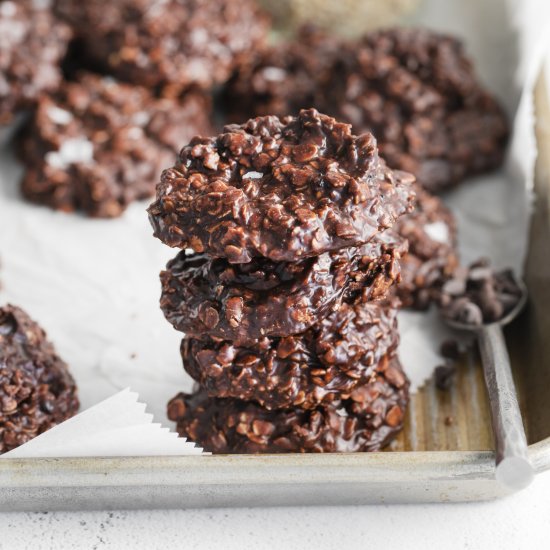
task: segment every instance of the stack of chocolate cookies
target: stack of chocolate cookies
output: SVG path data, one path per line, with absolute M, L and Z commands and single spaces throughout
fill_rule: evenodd
M 168 405 L 168 416 L 177 423 L 178 432 L 216 453 L 375 451 L 389 442 L 401 428 L 408 399 L 408 381 L 397 358 L 396 300 L 386 296 L 400 277 L 399 260 L 408 243 L 390 229 L 413 205 L 412 175 L 389 169 L 379 157 L 373 135 L 352 136 L 351 128 L 313 110 L 303 110 L 296 118 L 259 117 L 241 125 L 228 125 L 220 136 L 194 139 L 181 151 L 177 164 L 164 172 L 149 212 L 155 235 L 168 245 L 182 249 L 163 272 L 161 306 L 168 320 L 184 334 L 181 349 L 185 369 L 200 385 L 194 394 L 178 394 Z

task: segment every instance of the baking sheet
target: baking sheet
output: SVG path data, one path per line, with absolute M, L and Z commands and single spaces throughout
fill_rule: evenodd
M 152 237 L 143 202 L 132 205 L 120 220 L 95 220 L 55 212 L 23 202 L 18 195 L 18 183 L 22 170 L 15 161 L 12 151 L 4 149 L 0 154 L 0 303 L 9 302 L 22 306 L 47 329 L 60 354 L 70 365 L 78 384 L 83 409 L 128 386 L 137 392 L 157 419 L 165 419 L 165 403 L 178 391 L 191 389 L 192 381 L 183 371 L 179 354 L 180 335 L 165 321 L 158 305 L 160 290 L 158 272 L 175 253 Z M 528 142 L 516 143 L 509 169 L 462 186 L 445 197 L 458 217 L 462 256 L 465 261 L 483 255 L 491 257 L 498 266 L 511 266 L 520 271 L 525 253 L 528 217 L 528 194 L 534 151 Z M 475 60 L 482 80 L 499 96 L 511 114 L 520 101 L 519 89 L 513 85 L 519 49 L 511 22 L 500 0 L 478 1 L 433 0 L 425 3 L 417 19 L 428 26 L 454 32 L 465 39 L 468 51 Z M 437 355 L 438 343 L 445 335 L 437 316 L 404 312 L 401 316 L 402 345 L 401 357 L 416 390 L 441 360 Z M 523 130 L 530 125 L 527 108 L 519 130 Z

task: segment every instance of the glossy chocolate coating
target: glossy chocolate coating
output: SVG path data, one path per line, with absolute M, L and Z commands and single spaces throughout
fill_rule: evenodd
M 78 411 L 79 405 L 75 383 L 66 365 L 58 356 L 43 330 L 19 308 L 8 305 L 0 309 L 0 453 L 6 452 L 26 442 L 70 417 Z
M 183 361 L 186 371 L 213 397 L 232 397 L 248 401 L 255 401 L 267 409 L 297 407 L 309 409 L 348 397 L 355 388 L 369 382 L 381 365 L 382 357 L 395 350 L 399 340 L 397 329 L 397 311 L 395 303 L 371 302 L 354 306 L 344 304 L 336 311 L 303 333 L 282 338 L 264 338 L 248 345 L 238 346 L 232 342 L 184 338 L 181 347 Z
M 277 261 L 295 261 L 333 250 L 366 243 L 379 231 L 391 227 L 398 217 L 412 208 L 411 174 L 389 170 L 378 157 L 375 138 L 369 134 L 353 136 L 349 127 L 313 110 L 304 110 L 295 118 L 258 117 L 241 126 L 227 126 L 223 134 L 213 138 L 196 138 L 182 149 L 178 163 L 172 168 L 164 171 L 157 189 L 157 199 L 148 210 L 156 236 L 169 246 L 192 249 L 197 252 L 225 258 L 232 263 L 248 263 L 254 257 L 261 256 Z
M 222 259 L 212 259 L 202 253 L 189 255 L 183 250 L 170 262 L 161 274 L 162 288 L 161 307 L 167 319 L 176 329 L 198 338 L 210 337 L 239 343 L 252 341 L 267 336 L 287 336 L 302 332 L 339 307 L 342 301 L 353 302 L 384 298 L 391 285 L 399 280 L 399 258 L 407 251 L 406 242 L 391 234 L 385 232 L 374 237 L 372 241 L 359 248 L 347 248 L 294 263 L 272 262 L 264 258 L 256 258 L 248 264 L 232 264 Z
M 408 397 L 408 381 L 397 359 L 386 356 L 381 360 L 385 363 L 370 382 L 355 389 L 347 399 L 310 410 L 298 408 L 269 411 L 252 402 L 208 397 L 206 390 L 199 390 L 193 394 L 178 394 L 168 403 L 168 417 L 176 422 L 179 434 L 196 442 L 209 451 L 218 453 L 335 452 L 376 451 L 388 444 L 402 428 Z

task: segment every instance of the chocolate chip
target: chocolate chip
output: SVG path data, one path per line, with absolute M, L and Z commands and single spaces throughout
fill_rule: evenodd
M 444 391 L 449 390 L 452 386 L 453 380 L 456 372 L 456 368 L 451 365 L 440 365 L 435 368 L 434 373 L 435 384 L 438 389 Z
M 458 342 L 455 340 L 448 339 L 443 341 L 440 347 L 440 352 L 443 357 L 450 360 L 455 361 L 460 358 L 460 348 Z
M 474 303 L 470 302 L 463 302 L 456 305 L 455 312 L 454 314 L 457 320 L 458 321 L 465 324 L 475 326 L 479 326 L 483 324 L 483 315 L 481 310 L 479 306 Z
M 466 272 L 467 283 L 459 291 L 458 284 L 455 289 L 452 284 L 456 279 L 451 280 L 443 286 L 440 301 L 443 315 L 449 319 L 474 326 L 479 326 L 484 323 L 492 323 L 497 322 L 509 313 L 518 303 L 521 298 L 521 291 L 510 270 L 499 272 L 494 272 L 487 259 L 481 259 L 471 265 Z

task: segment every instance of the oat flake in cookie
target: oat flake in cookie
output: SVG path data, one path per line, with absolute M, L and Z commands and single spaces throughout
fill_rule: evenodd
M 248 401 L 255 401 L 268 410 L 295 407 L 310 409 L 346 398 L 360 386 L 370 382 L 379 370 L 383 370 L 388 378 L 399 373 L 387 365 L 387 355 L 395 352 L 399 339 L 397 329 L 397 313 L 396 304 L 380 302 L 370 302 L 354 306 L 343 304 L 341 308 L 303 333 L 283 338 L 263 338 L 247 345 L 239 346 L 233 342 L 195 339 L 187 337 L 183 339 L 181 349 L 185 369 L 207 392 L 210 397 L 232 397 Z
M 0 0 L 0 125 L 9 124 L 17 113 L 32 106 L 42 92 L 55 90 L 61 82 L 61 72 L 59 64 L 66 51 L 72 33 L 68 26 L 56 20 L 51 14 L 47 3 L 30 0 Z
M 226 127 L 221 135 L 211 138 L 195 138 L 183 148 L 176 166 L 164 171 L 157 189 L 157 200 L 148 208 L 155 235 L 169 246 L 192 249 L 197 252 L 225 258 L 232 263 L 247 263 L 259 255 L 275 261 L 295 261 L 333 250 L 366 243 L 379 231 L 391 227 L 397 218 L 412 208 L 413 193 L 411 189 L 413 178 L 410 174 L 391 170 L 379 159 L 375 139 L 371 134 L 353 136 L 349 125 L 342 124 L 312 109 L 282 120 L 271 116 L 252 119 L 242 126 L 232 125 Z
M 327 82 L 322 83 L 330 102 L 326 110 L 338 118 L 352 124 L 354 133 L 373 132 L 379 142 L 380 154 L 390 166 L 411 172 L 424 187 L 433 192 L 452 186 L 468 176 L 497 168 L 502 161 L 508 134 L 507 122 L 503 111 L 496 99 L 481 86 L 459 40 L 424 29 L 397 28 L 367 34 L 362 39 L 349 43 L 341 48 L 338 61 Z
M 260 12 L 255 0 L 55 0 L 55 7 L 58 14 L 72 25 L 78 38 L 83 44 L 84 56 L 120 79 L 148 87 L 167 87 L 182 90 L 194 85 L 206 89 L 227 79 L 239 55 L 257 48 L 264 42 L 269 26 L 265 15 Z
M 68 370 L 67 366 L 57 355 L 51 343 L 47 341 L 45 332 L 19 308 L 8 305 L 0 309 L 0 454 L 15 448 L 72 416 L 78 411 L 79 405 L 75 383 Z
M 199 338 L 210 337 L 228 340 L 238 343 L 253 341 L 266 336 L 286 336 L 302 332 L 340 306 L 343 301 L 351 303 L 384 298 L 388 290 L 400 278 L 399 259 L 407 250 L 406 242 L 386 231 L 376 236 L 363 247 L 343 249 L 293 263 L 275 263 L 263 258 L 256 258 L 246 264 L 231 264 L 223 259 L 212 259 L 203 254 L 187 254 L 184 250 L 168 263 L 166 270 L 161 273 L 162 288 L 161 307 L 168 321 L 178 330 Z
M 68 82 L 55 94 L 41 97 L 35 112 L 21 135 L 19 147 L 20 156 L 27 169 L 21 186 L 24 196 L 31 201 L 65 211 L 79 210 L 92 217 L 118 217 L 132 201 L 147 198 L 154 193 L 155 183 L 164 167 L 173 163 L 181 144 L 197 134 L 210 133 L 209 112 L 210 102 L 202 93 L 191 92 L 179 100 L 153 98 L 144 88 L 119 83 L 108 77 L 84 74 L 75 82 Z
M 394 228 L 395 232 L 408 241 L 409 250 L 400 261 L 401 271 L 401 280 L 396 291 L 404 307 L 412 307 L 416 309 L 425 309 L 433 302 L 438 302 L 442 287 L 447 280 L 451 278 L 458 264 L 456 221 L 452 213 L 439 198 L 422 189 L 419 185 L 415 185 L 416 197 L 416 206 L 412 213 L 400 218 Z
M 368 384 L 358 387 L 347 399 L 310 410 L 297 408 L 269 411 L 252 402 L 229 399 L 209 398 L 205 390 L 199 390 L 193 394 L 178 394 L 168 403 L 168 417 L 177 423 L 177 429 L 180 435 L 188 438 L 214 453 L 268 453 L 291 452 L 351 452 L 379 450 L 392 440 L 402 427 L 408 399 L 408 381 L 397 358 L 387 360 L 386 369 L 381 369 Z

